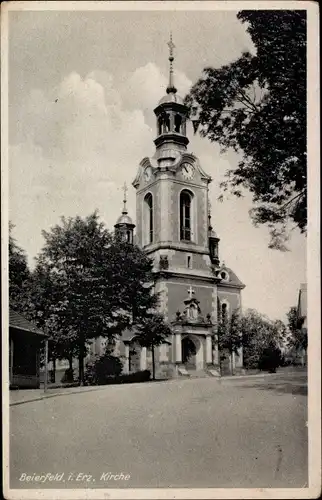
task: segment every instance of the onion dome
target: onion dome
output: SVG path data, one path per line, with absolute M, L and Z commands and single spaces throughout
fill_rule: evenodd
M 133 243 L 133 231 L 135 226 L 131 218 L 128 214 L 126 203 L 127 201 L 126 197 L 127 187 L 125 182 L 122 190 L 124 190 L 123 209 L 121 214 L 117 220 L 116 224 L 114 225 L 116 237 L 121 240 L 129 243 Z

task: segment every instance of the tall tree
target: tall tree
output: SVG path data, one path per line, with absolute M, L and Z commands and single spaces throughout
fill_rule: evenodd
M 47 260 L 39 257 L 36 267 L 31 274 L 31 280 L 29 296 L 29 315 L 43 331 L 47 332 L 50 337 L 48 355 L 48 360 L 52 361 L 53 365 L 53 373 L 55 378 L 55 370 L 56 360 L 68 359 L 69 363 L 69 372 L 72 373 L 73 367 L 73 358 L 78 356 L 77 332 L 71 328 L 69 324 L 64 324 L 64 302 L 62 302 L 62 289 L 65 285 L 61 275 L 52 271 L 52 266 L 45 261 Z
M 255 55 L 245 51 L 236 61 L 216 69 L 209 67 L 204 69 L 203 75 L 192 88 L 185 100 L 191 111 L 196 131 L 199 125 L 201 135 L 221 145 L 224 151 L 231 147 L 242 156 L 237 168 L 228 171 L 222 187 L 225 192 L 229 187 L 234 195 L 241 196 L 243 186 L 252 193 L 254 206 L 250 213 L 255 224 L 268 224 L 271 236 L 270 247 L 286 250 L 289 222 L 305 233 L 307 222 L 307 181 L 306 126 L 306 12 L 293 10 L 240 11 L 237 16 L 242 23 L 247 23 L 247 29 L 255 48 Z
M 84 380 L 84 358 L 86 354 L 86 345 L 91 339 L 103 336 L 112 338 L 126 327 L 130 327 L 138 321 L 153 307 L 157 300 L 151 292 L 153 285 L 153 263 L 141 249 L 124 242 L 116 241 L 99 220 L 96 212 L 87 217 L 62 218 L 61 225 L 57 225 L 48 232 L 43 232 L 45 244 L 38 258 L 36 281 L 42 279 L 42 287 L 35 295 L 38 323 L 44 321 L 52 327 L 56 355 L 60 356 L 64 355 L 68 360 L 76 351 L 79 359 L 79 376 L 81 385 Z
M 288 341 L 290 347 L 294 347 L 297 351 L 301 351 L 302 364 L 304 364 L 304 360 L 303 351 L 306 352 L 308 343 L 307 332 L 306 328 L 303 328 L 303 324 L 305 318 L 298 315 L 298 311 L 296 307 L 291 307 L 288 313 L 287 312 L 289 334 Z
M 13 226 L 10 222 L 9 229 L 9 299 L 10 307 L 19 312 L 24 313 L 28 310 L 28 300 L 30 281 L 30 271 L 28 267 L 27 258 L 25 253 L 17 244 L 12 235 Z
M 281 350 L 286 337 L 286 328 L 283 322 L 279 320 L 273 321 L 252 309 L 248 309 L 243 315 L 241 319 L 241 326 L 244 366 L 247 368 L 256 368 L 267 367 L 271 361 L 272 368 L 276 368 L 276 364 L 280 358 Z
M 237 309 L 232 312 L 230 317 L 226 314 L 220 318 L 218 325 L 218 347 L 222 356 L 225 352 L 229 352 L 230 367 L 231 375 L 234 372 L 233 355 L 238 353 L 238 351 L 242 344 L 241 325 L 241 320 L 240 311 Z
M 147 316 L 140 321 L 137 325 L 137 329 L 138 333 L 136 338 L 138 342 L 141 346 L 146 348 L 151 349 L 152 355 L 152 377 L 155 381 L 155 353 L 154 348 L 164 343 L 171 334 L 171 330 L 169 325 L 165 322 L 164 317 L 161 313 L 156 312 L 151 315 Z

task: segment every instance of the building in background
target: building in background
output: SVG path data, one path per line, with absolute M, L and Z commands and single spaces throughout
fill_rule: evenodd
M 297 314 L 297 318 L 299 326 L 301 330 L 302 338 L 306 339 L 305 344 L 307 344 L 308 329 L 307 324 L 307 283 L 301 283 L 298 295 Z M 301 359 L 301 364 L 307 366 L 307 348 L 299 348 L 299 355 Z

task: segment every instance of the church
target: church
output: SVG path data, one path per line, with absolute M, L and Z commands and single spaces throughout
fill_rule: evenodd
M 115 231 L 120 237 L 141 247 L 153 260 L 156 277 L 155 292 L 160 294 L 160 308 L 171 328 L 172 334 L 168 341 L 155 349 L 156 375 L 170 377 L 204 374 L 219 376 L 220 355 L 217 344 L 217 324 L 220 317 L 230 315 L 234 309 L 241 308 L 241 291 L 245 286 L 231 269 L 220 263 L 219 254 L 219 239 L 212 227 L 209 197 L 209 185 L 212 179 L 203 169 L 197 157 L 188 150 L 189 140 L 187 133 L 188 110 L 176 89 L 173 76 L 173 44 L 171 38 L 169 44 L 170 54 L 169 81 L 166 92 L 155 108 L 156 124 L 155 153 L 151 158 L 146 157 L 140 162 L 136 176 L 132 184 L 136 192 L 136 226 L 129 215 L 126 206 L 126 186 L 124 192 L 124 208 L 115 225 Z M 116 342 L 114 354 L 123 359 L 123 373 L 151 369 L 152 353 L 136 344 L 134 332 L 126 331 Z M 233 355 L 233 363 L 236 373 L 243 367 L 242 349 L 238 355 Z M 102 348 L 102 339 L 96 339 L 91 354 L 99 354 Z

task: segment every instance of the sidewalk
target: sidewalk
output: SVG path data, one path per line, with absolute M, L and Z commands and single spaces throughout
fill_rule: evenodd
M 81 387 L 76 387 L 58 388 L 48 389 L 46 393 L 45 393 L 43 388 L 35 389 L 23 389 L 13 390 L 9 391 L 9 406 L 13 406 L 29 402 L 38 401 L 49 398 L 54 397 L 65 395 L 74 394 L 96 390 L 102 390 L 108 386 L 83 386 Z

